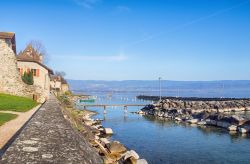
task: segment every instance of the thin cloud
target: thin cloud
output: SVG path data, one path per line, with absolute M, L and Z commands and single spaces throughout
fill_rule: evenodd
M 52 56 L 56 58 L 56 59 L 71 60 L 75 60 L 80 61 L 78 60 L 89 61 L 98 61 L 115 62 L 121 62 L 127 60 L 128 58 L 127 56 L 120 54 L 121 55 L 105 56 L 87 56 L 75 55 L 59 56 Z
M 92 7 L 96 5 L 96 4 L 101 2 L 103 0 L 73 0 L 77 5 L 82 6 L 86 8 L 94 8 Z
M 167 31 L 161 32 L 157 34 L 150 35 L 142 39 L 137 40 L 127 45 L 126 47 L 131 47 L 144 42 L 151 40 L 166 34 L 174 32 L 189 26 L 197 23 L 211 18 L 222 14 L 227 12 L 236 8 L 238 8 L 249 3 L 250 3 L 250 0 L 248 0 L 234 6 L 227 8 L 219 10 L 209 15 L 202 17 L 199 18 L 178 26 L 172 29 Z

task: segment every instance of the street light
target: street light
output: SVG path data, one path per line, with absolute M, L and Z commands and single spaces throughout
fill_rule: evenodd
M 161 79 L 163 78 L 159 77 L 159 96 L 161 102 Z

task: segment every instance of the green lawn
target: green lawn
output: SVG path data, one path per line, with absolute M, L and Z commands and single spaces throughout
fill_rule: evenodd
M 37 105 L 37 103 L 31 99 L 23 97 L 16 96 L 4 94 L 0 93 L 0 111 L 3 110 L 12 111 L 21 112 L 25 112 L 31 109 Z
M 0 126 L 4 124 L 4 123 L 16 118 L 18 116 L 14 114 L 4 113 L 0 113 Z

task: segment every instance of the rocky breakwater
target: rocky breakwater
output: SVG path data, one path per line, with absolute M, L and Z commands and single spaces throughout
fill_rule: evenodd
M 180 122 L 185 122 L 191 124 L 196 124 L 202 126 L 215 126 L 228 129 L 229 131 L 233 132 L 246 133 L 250 133 L 250 120 L 242 116 L 237 115 L 237 112 L 248 111 L 250 110 L 250 99 L 236 100 L 212 101 L 214 100 L 208 101 L 193 101 L 173 100 L 165 99 L 155 104 L 151 104 L 146 106 L 138 112 L 138 114 L 151 115 L 158 117 L 162 117 L 167 119 L 171 119 Z

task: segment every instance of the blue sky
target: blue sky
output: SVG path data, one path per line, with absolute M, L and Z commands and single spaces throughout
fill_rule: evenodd
M 28 41 L 33 39 L 41 40 L 46 47 L 50 58 L 48 65 L 55 70 L 65 71 L 69 79 L 116 80 L 151 80 L 156 79 L 160 76 L 167 80 L 250 80 L 250 68 L 249 64 L 250 58 L 250 1 L 244 0 L 21 0 L 0 0 L 1 11 L 0 31 L 11 31 L 16 33 L 17 45 L 18 50 L 23 49 Z

